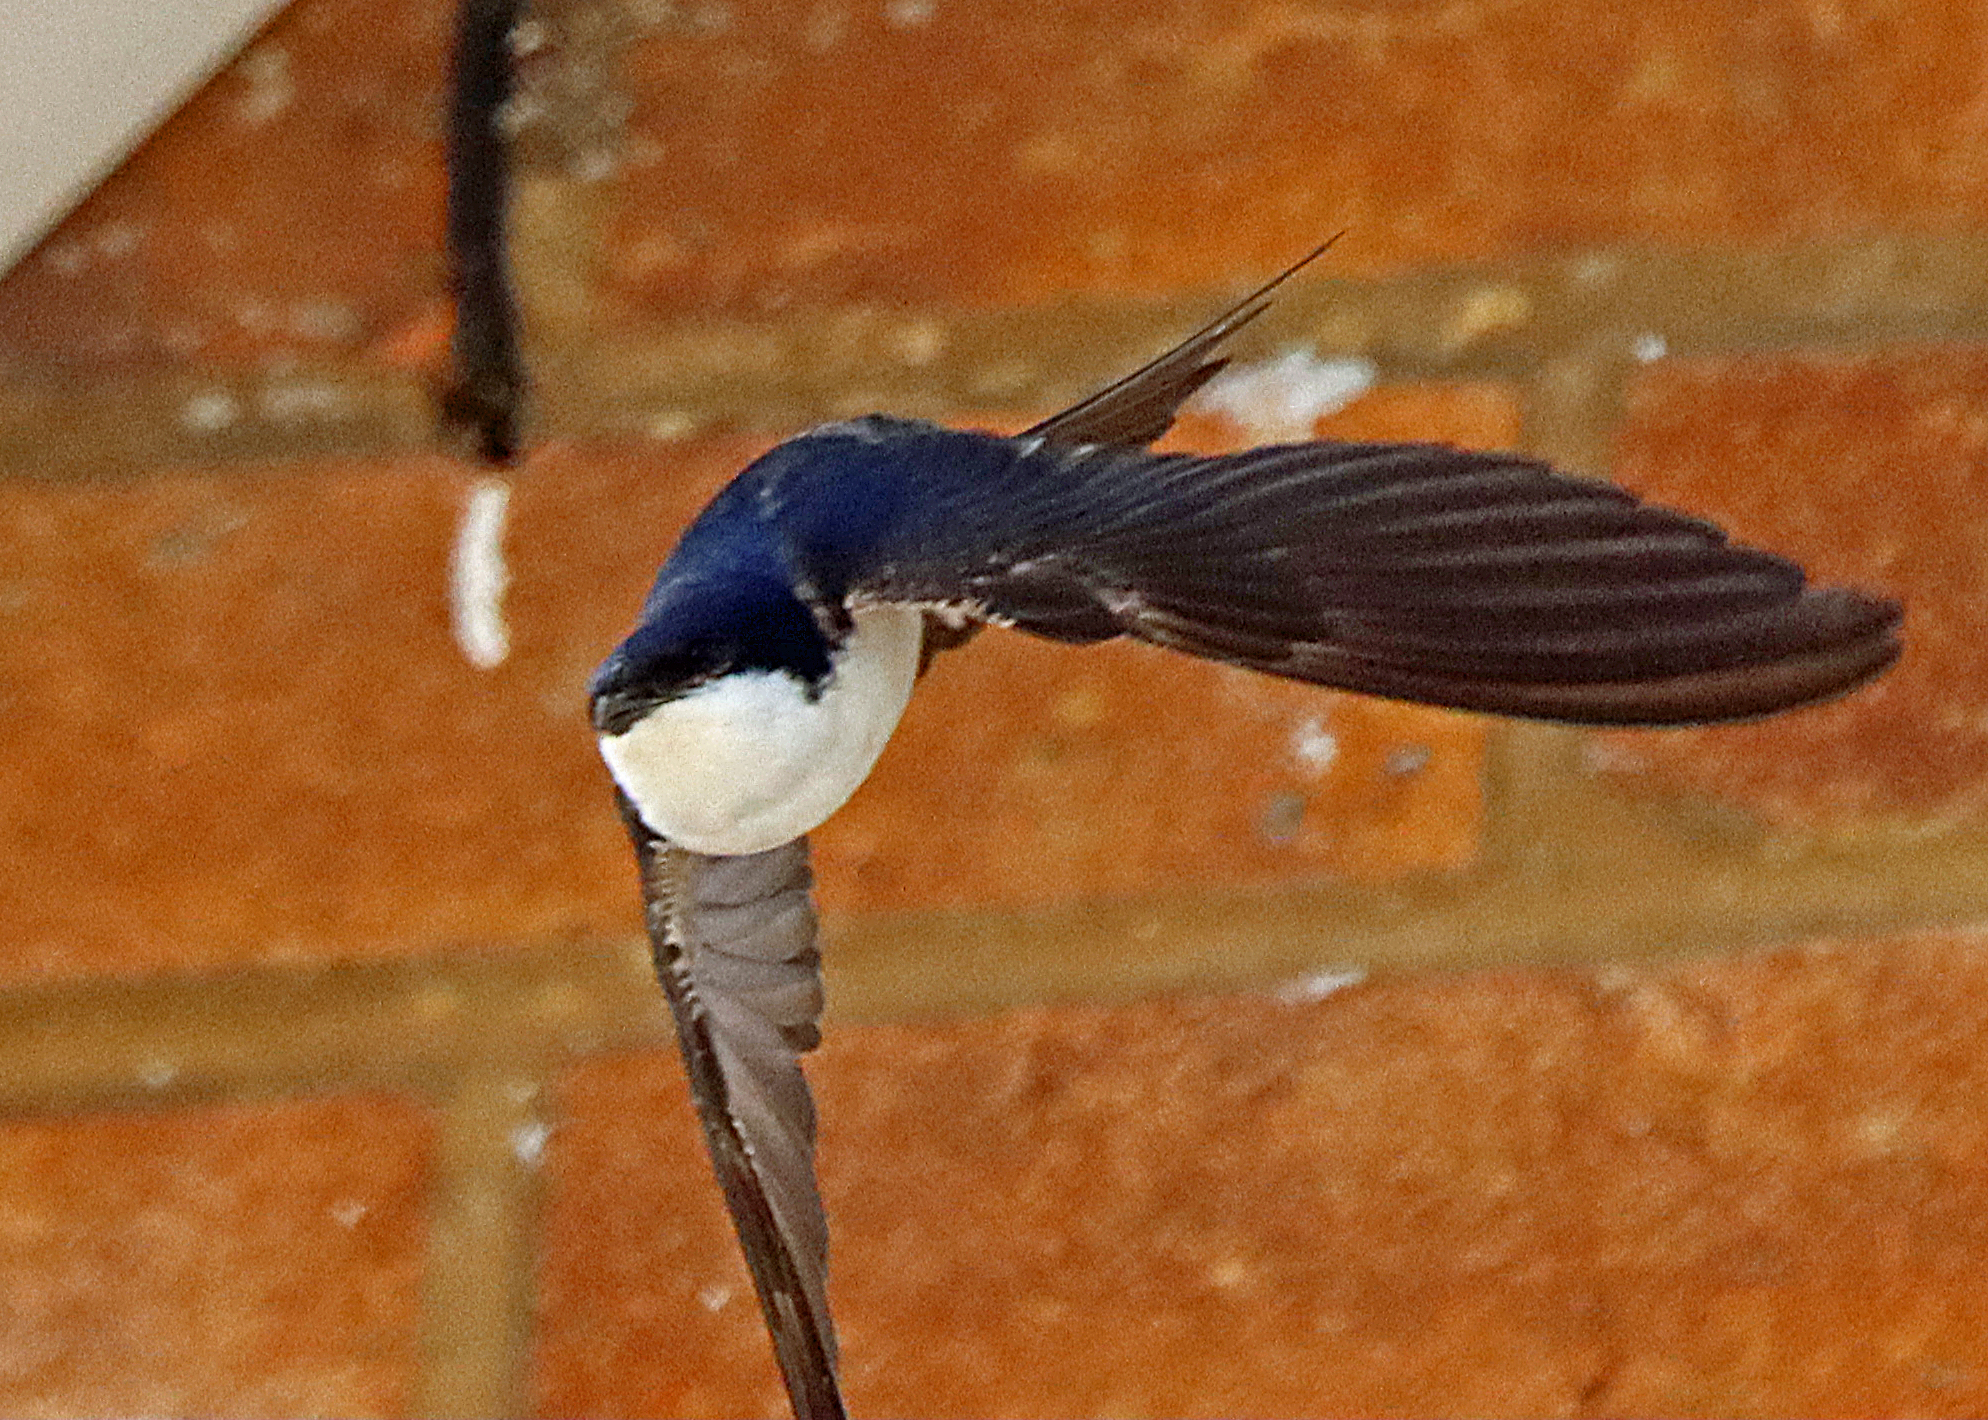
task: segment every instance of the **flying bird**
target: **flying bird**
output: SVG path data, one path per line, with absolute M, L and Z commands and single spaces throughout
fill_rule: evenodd
M 806 835 L 843 804 L 873 768 L 928 661 L 991 624 L 1077 645 L 1125 637 L 1280 677 L 1439 706 L 1582 724 L 1679 725 L 1746 719 L 1838 696 L 1884 671 L 1899 655 L 1897 604 L 1850 588 L 1813 588 L 1794 562 L 1730 541 L 1716 525 L 1522 456 L 1419 443 L 1297 442 L 1217 456 L 1149 452 L 1188 397 L 1224 366 L 1219 350 L 1313 254 L 1135 373 L 1016 436 L 877 415 L 823 425 L 777 446 L 740 473 L 694 520 L 658 574 L 631 633 L 602 664 L 590 684 L 592 718 L 641 867 L 649 931 L 712 1158 L 752 1271 L 794 1409 L 803 1420 L 842 1415 L 826 1289 L 827 1225 L 814 1174 L 815 1115 L 799 1059 L 818 1042 L 822 994 Z

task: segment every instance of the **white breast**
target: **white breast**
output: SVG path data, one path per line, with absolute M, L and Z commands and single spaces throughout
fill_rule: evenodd
M 601 736 L 600 748 L 612 775 L 650 828 L 687 849 L 710 855 L 742 855 L 771 849 L 815 828 L 844 803 L 867 776 L 905 709 L 916 674 L 922 635 L 922 614 L 912 609 L 871 606 L 854 612 L 854 625 L 818 698 L 809 701 L 801 681 L 783 672 L 749 672 L 726 676 L 658 707 L 618 736 Z

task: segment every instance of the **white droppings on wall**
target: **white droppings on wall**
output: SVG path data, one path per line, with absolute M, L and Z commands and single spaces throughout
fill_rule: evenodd
M 1252 439 L 1264 442 L 1292 442 L 1311 439 L 1316 421 L 1341 409 L 1374 386 L 1379 372 L 1372 362 L 1361 357 L 1321 358 L 1308 348 L 1298 348 L 1274 359 L 1226 368 L 1199 391 L 1189 406 L 1194 409 L 1222 414 L 1242 427 Z
M 575 182 L 583 184 L 599 184 L 607 181 L 617 174 L 619 165 L 616 155 L 612 149 L 605 147 L 589 147 L 575 154 L 567 165 L 568 174 Z
M 679 441 L 690 437 L 697 431 L 700 421 L 694 413 L 682 410 L 660 410 L 650 415 L 642 422 L 642 430 L 647 437 L 660 441 L 670 442 Z
M 886 0 L 883 13 L 887 23 L 894 28 L 910 28 L 922 26 L 931 22 L 936 12 L 936 0 Z
M 159 337 L 164 348 L 180 359 L 190 361 L 204 350 L 209 340 L 209 329 L 205 323 L 197 320 L 173 320 L 165 323 L 159 331 Z
M 97 252 L 108 260 L 120 260 L 136 253 L 145 234 L 144 228 L 132 222 L 117 221 L 104 224 L 92 233 L 91 242 Z
M 518 21 L 510 31 L 509 42 L 512 54 L 516 58 L 523 58 L 535 54 L 545 47 L 549 41 L 549 29 L 542 20 L 527 17 Z
M 276 326 L 276 312 L 270 304 L 250 296 L 235 304 L 230 316 L 240 329 L 253 335 L 268 334 Z
M 236 72 L 248 89 L 237 105 L 237 116 L 244 125 L 256 127 L 267 124 L 289 107 L 295 95 L 287 51 L 275 45 L 265 45 L 250 51 L 237 62 Z
M 87 250 L 80 242 L 51 242 L 43 250 L 41 260 L 60 276 L 71 278 L 78 276 L 87 268 L 89 260 Z
M 1667 353 L 1667 342 L 1661 334 L 1653 332 L 1641 335 L 1636 341 L 1633 350 L 1635 358 L 1642 363 L 1650 363 L 1664 358 Z
M 483 479 L 471 488 L 452 552 L 449 593 L 452 631 L 465 658 L 478 669 L 492 669 L 506 661 L 511 647 L 507 628 L 501 603 L 510 578 L 501 549 L 511 485 L 500 479 Z
M 1403 778 L 1421 773 L 1433 760 L 1433 751 L 1428 745 L 1410 743 L 1396 746 L 1389 751 L 1383 762 L 1382 771 L 1392 777 Z
M 242 412 L 239 402 L 226 390 L 216 390 L 190 396 L 182 406 L 180 416 L 181 425 L 190 432 L 211 434 L 229 428 L 239 420 Z
M 922 367 L 930 365 L 944 353 L 948 337 L 945 327 L 937 322 L 913 320 L 898 328 L 890 339 L 900 359 L 909 366 Z
M 1339 749 L 1336 738 L 1329 730 L 1320 716 L 1309 716 L 1293 727 L 1290 743 L 1290 753 L 1300 768 L 1316 776 L 1322 776 L 1338 757 Z
M 1440 343 L 1448 352 L 1455 353 L 1479 343 L 1522 328 L 1533 318 L 1533 301 L 1528 292 L 1519 286 L 1493 284 L 1469 291 L 1457 304 L 1443 325 Z
M 531 1121 L 511 1130 L 510 1141 L 513 1154 L 521 1165 L 528 1169 L 536 1168 L 540 1162 L 550 1135 L 550 1126 L 540 1121 Z
M 1295 1005 L 1315 1003 L 1348 988 L 1359 985 L 1367 979 L 1368 971 L 1362 966 L 1349 964 L 1319 969 L 1277 986 L 1274 994 L 1279 1001 Z
M 545 121 L 547 114 L 547 106 L 543 98 L 534 93 L 526 92 L 512 95 L 502 103 L 497 112 L 495 121 L 499 131 L 509 138 L 515 138 L 535 124 Z
M 704 3 L 686 6 L 663 6 L 664 11 L 677 11 L 667 17 L 678 23 L 685 19 L 697 30 L 707 35 L 723 33 L 731 29 L 733 22 L 731 7 L 722 0 L 704 0 Z

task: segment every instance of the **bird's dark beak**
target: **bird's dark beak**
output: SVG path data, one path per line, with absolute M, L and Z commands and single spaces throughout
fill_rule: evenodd
M 661 699 L 654 692 L 631 683 L 626 658 L 618 648 L 595 672 L 589 682 L 590 717 L 597 735 L 616 736 L 625 732 Z
M 615 692 L 594 695 L 591 702 L 591 719 L 597 734 L 605 736 L 617 736 L 626 732 L 656 701 Z

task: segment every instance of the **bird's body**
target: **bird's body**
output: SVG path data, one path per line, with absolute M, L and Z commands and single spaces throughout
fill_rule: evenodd
M 1748 717 L 1837 693 L 1883 667 L 1895 652 L 1890 605 L 1851 591 L 1808 588 L 1799 567 L 1771 554 L 1730 544 L 1716 527 L 1523 457 L 1426 445 L 1295 444 L 1215 458 L 968 431 L 877 416 L 817 428 L 776 448 L 743 472 L 699 515 L 659 574 L 636 631 L 599 670 L 592 690 L 603 752 L 619 784 L 655 831 L 694 852 L 762 852 L 814 827 L 848 799 L 876 759 L 911 694 L 927 616 L 995 623 L 1078 644 L 1126 635 L 1282 676 L 1450 706 L 1591 723 L 1691 723 Z
M 1813 588 L 1793 562 L 1730 542 L 1716 526 L 1520 456 L 1420 444 L 1298 443 L 1215 457 L 1148 452 L 1183 400 L 1220 368 L 1219 343 L 1265 308 L 1272 285 L 1128 378 L 1016 437 L 877 416 L 824 426 L 775 447 L 714 498 L 661 569 L 634 629 L 591 683 L 593 719 L 643 866 L 652 936 L 715 1164 L 747 1252 L 798 1414 L 839 1415 L 826 1296 L 826 1224 L 812 1174 L 813 1114 L 798 1065 L 821 1005 L 802 836 L 834 812 L 870 772 L 930 655 L 990 623 L 1077 645 L 1122 636 L 1287 678 L 1438 705 L 1579 723 L 1685 724 L 1753 717 L 1839 695 L 1881 672 L 1898 654 L 1896 605 L 1851 589 Z
M 746 855 L 773 849 L 807 833 L 842 805 L 868 775 L 909 701 L 920 658 L 924 616 L 913 609 L 877 606 L 854 609 L 848 631 L 828 655 L 829 671 L 815 682 L 789 669 L 747 669 L 714 678 L 657 707 L 621 735 L 602 737 L 601 748 L 612 774 L 649 826 L 677 845 L 705 855 Z

